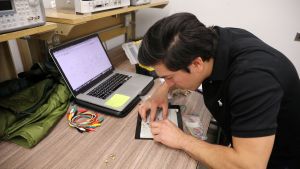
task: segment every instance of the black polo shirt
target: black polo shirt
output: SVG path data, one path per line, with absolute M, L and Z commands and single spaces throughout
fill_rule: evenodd
M 213 71 L 211 76 L 203 82 L 203 93 L 205 104 L 229 139 L 233 136 L 247 138 L 267 136 L 275 134 L 275 141 L 269 162 L 268 167 L 273 168 L 276 166 L 283 168 L 288 165 L 292 168 L 300 164 L 300 86 L 299 77 L 295 68 L 291 62 L 281 53 L 263 42 L 252 34 L 244 30 L 235 28 L 225 28 L 217 27 L 215 28 L 219 35 L 219 41 L 213 67 Z

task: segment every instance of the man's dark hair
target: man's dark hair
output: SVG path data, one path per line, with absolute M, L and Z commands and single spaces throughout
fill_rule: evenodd
M 212 27 L 205 27 L 205 25 L 199 21 L 195 15 L 188 13 L 178 13 L 164 18 L 158 21 L 152 26 L 148 30 L 143 39 L 141 46 L 139 50 L 138 59 L 140 63 L 146 66 L 151 66 L 155 65 L 159 63 L 163 63 L 168 69 L 172 71 L 176 71 L 182 69 L 189 72 L 188 66 L 190 65 L 195 58 L 200 56 L 204 61 L 208 60 L 214 56 L 217 44 L 218 35 Z

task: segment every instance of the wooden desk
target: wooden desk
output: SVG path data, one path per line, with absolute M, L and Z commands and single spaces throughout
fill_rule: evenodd
M 50 134 L 35 147 L 29 150 L 18 146 L 12 143 L 4 142 L 0 143 L 0 168 L 21 168 L 25 169 L 40 168 L 72 168 L 87 169 L 91 168 L 96 169 L 114 168 L 116 169 L 127 168 L 156 169 L 160 168 L 181 169 L 196 169 L 197 162 L 182 151 L 171 149 L 159 143 L 149 140 L 138 140 L 134 139 L 136 127 L 137 111 L 136 107 L 125 118 L 118 118 L 106 116 L 104 121 L 101 127 L 97 128 L 95 132 L 87 133 L 80 133 L 76 130 L 68 126 L 66 118 L 64 116 Z M 110 157 L 112 155 L 116 156 L 114 160 Z M 107 159 L 108 163 L 104 163 Z
M 63 117 L 48 136 L 32 149 L 27 149 L 8 142 L 0 142 L 0 168 L 21 168 L 25 169 L 40 168 L 53 168 L 58 169 L 62 168 L 103 169 L 110 168 L 121 169 L 125 168 L 152 169 L 170 168 L 171 169 L 195 169 L 198 163 L 182 151 L 172 149 L 151 140 L 138 140 L 134 139 L 136 127 L 137 113 L 138 110 L 136 106 L 125 118 L 117 118 L 106 115 L 102 126 L 97 128 L 95 132 L 87 133 L 80 133 L 73 128 L 69 127 L 66 117 Z M 207 111 L 203 103 L 202 96 L 195 92 L 186 97 L 175 99 L 177 104 L 185 104 L 188 106 L 186 111 L 201 112 Z M 134 70 L 133 66 L 130 66 L 128 60 L 123 62 L 113 63 L 119 68 L 130 70 Z M 110 158 L 111 155 L 115 155 L 115 159 Z M 158 85 L 158 81 L 156 81 L 156 86 Z M 151 94 L 154 89 L 148 93 Z M 107 159 L 108 163 L 104 163 Z
M 0 34 L 0 42 L 9 41 L 7 40 L 17 39 L 26 36 L 34 35 L 35 34 L 47 32 L 55 30 L 57 28 L 57 24 L 55 23 L 47 22 L 45 25 L 32 28 L 22 30 L 9 33 Z

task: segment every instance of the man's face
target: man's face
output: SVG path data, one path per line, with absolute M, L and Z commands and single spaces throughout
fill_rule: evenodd
M 158 65 L 153 66 L 158 76 L 165 79 L 165 81 L 168 85 L 169 86 L 174 86 L 174 85 L 178 88 L 191 90 L 195 90 L 199 87 L 202 82 L 203 77 L 201 77 L 201 73 L 198 72 L 200 71 L 195 71 L 196 68 L 192 65 L 189 66 L 190 72 L 190 73 L 187 72 L 183 70 L 173 71 L 168 70 L 165 65 L 161 63 L 157 64 Z

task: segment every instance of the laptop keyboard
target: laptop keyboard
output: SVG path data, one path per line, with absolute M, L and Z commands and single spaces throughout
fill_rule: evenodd
M 103 99 L 106 99 L 110 94 L 116 90 L 123 84 L 131 78 L 132 77 L 127 75 L 116 73 L 115 74 L 99 85 L 87 94 L 89 95 Z

